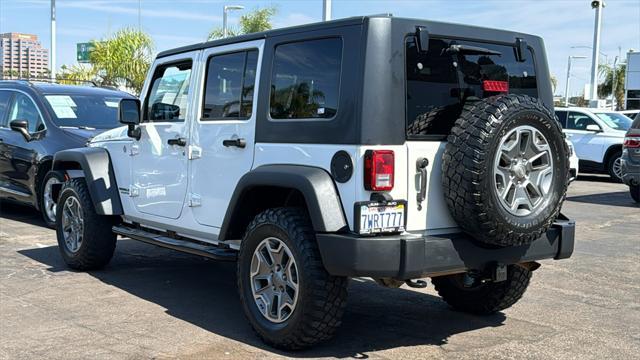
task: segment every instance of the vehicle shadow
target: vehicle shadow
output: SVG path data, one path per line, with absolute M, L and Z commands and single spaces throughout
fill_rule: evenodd
M 40 212 L 35 209 L 31 207 L 10 202 L 11 201 L 2 200 L 0 203 L 0 218 L 17 221 L 29 224 L 47 228 L 43 220 Z
M 628 190 L 626 191 L 621 191 L 584 195 L 568 196 L 565 201 L 571 201 L 575 202 L 596 204 L 603 205 L 623 207 L 629 207 L 636 208 L 640 206 L 640 205 L 634 202 L 630 195 Z
M 500 313 L 487 317 L 478 317 L 452 311 L 436 296 L 404 289 L 389 289 L 381 287 L 369 280 L 353 279 L 350 284 L 348 304 L 342 324 L 334 339 L 309 350 L 298 352 L 283 352 L 264 345 L 253 332 L 245 318 L 237 295 L 235 269 L 235 264 L 212 261 L 129 240 L 119 240 L 115 256 L 110 265 L 103 270 L 89 273 L 97 279 L 164 308 L 168 314 L 216 334 L 278 354 L 291 357 L 310 358 L 329 356 L 343 358 L 350 357 L 367 358 L 370 351 L 418 345 L 444 345 L 452 335 L 483 328 L 501 326 L 505 320 L 504 314 Z M 52 272 L 68 271 L 60 256 L 56 246 L 19 250 L 20 254 L 47 265 Z

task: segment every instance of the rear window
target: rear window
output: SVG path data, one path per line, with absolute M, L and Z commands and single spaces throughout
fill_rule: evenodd
M 418 53 L 415 38 L 409 37 L 406 43 L 406 95 L 408 135 L 447 135 L 461 112 L 464 102 L 471 98 L 484 98 L 498 94 L 483 90 L 483 81 L 487 80 L 508 82 L 509 93 L 530 95 L 534 97 L 538 96 L 533 54 L 529 48 L 525 61 L 519 62 L 516 57 L 516 50 L 514 46 L 448 39 L 430 39 L 427 53 Z M 469 54 L 447 51 L 453 45 L 458 45 L 479 47 L 498 54 Z

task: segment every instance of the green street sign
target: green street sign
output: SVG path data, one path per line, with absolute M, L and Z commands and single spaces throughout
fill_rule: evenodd
M 77 59 L 78 63 L 89 63 L 91 50 L 92 51 L 93 51 L 95 47 L 93 43 L 77 43 Z

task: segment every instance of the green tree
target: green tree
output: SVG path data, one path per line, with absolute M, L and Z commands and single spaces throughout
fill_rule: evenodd
M 141 90 L 152 60 L 153 42 L 149 35 L 136 29 L 128 28 L 124 28 L 115 33 L 112 37 L 102 41 L 93 41 L 95 47 L 90 56 L 90 63 L 93 70 L 101 79 L 100 83 L 104 85 L 119 86 L 123 85 L 134 90 L 139 93 Z
M 626 64 L 622 64 L 615 69 L 615 77 L 613 67 L 607 64 L 601 64 L 599 67 L 599 76 L 605 80 L 602 83 L 598 85 L 598 96 L 601 98 L 605 98 L 613 93 L 614 83 L 614 76 L 615 78 L 615 92 L 614 96 L 616 100 L 617 110 L 621 110 L 624 103 L 624 90 L 625 84 Z
M 251 12 L 240 17 L 239 23 L 239 28 L 231 27 L 227 27 L 227 36 L 235 36 L 269 30 L 273 28 L 272 23 L 271 25 L 272 18 L 277 13 L 277 9 L 274 7 L 270 7 L 266 8 L 257 8 Z M 213 40 L 223 38 L 223 28 L 215 28 L 208 34 L 208 40 Z
M 74 65 L 70 67 L 63 65 L 60 70 L 60 71 L 56 76 L 58 82 L 62 84 L 78 85 L 84 83 L 102 83 L 98 77 L 96 67 L 89 65 Z

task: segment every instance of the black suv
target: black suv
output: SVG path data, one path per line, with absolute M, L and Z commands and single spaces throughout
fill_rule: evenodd
M 631 195 L 636 203 L 640 203 L 640 115 L 637 115 L 625 137 L 623 145 L 622 162 L 622 178 L 625 184 L 629 185 Z
M 120 126 L 117 117 L 118 104 L 122 98 L 135 98 L 124 92 L 104 88 L 19 81 L 0 81 L 0 199 L 5 199 L 32 206 L 42 211 L 45 223 L 51 227 L 55 224 L 55 203 L 50 198 L 51 184 L 65 180 L 60 172 L 50 172 L 53 155 L 60 150 L 84 146 L 90 138 L 105 130 Z

